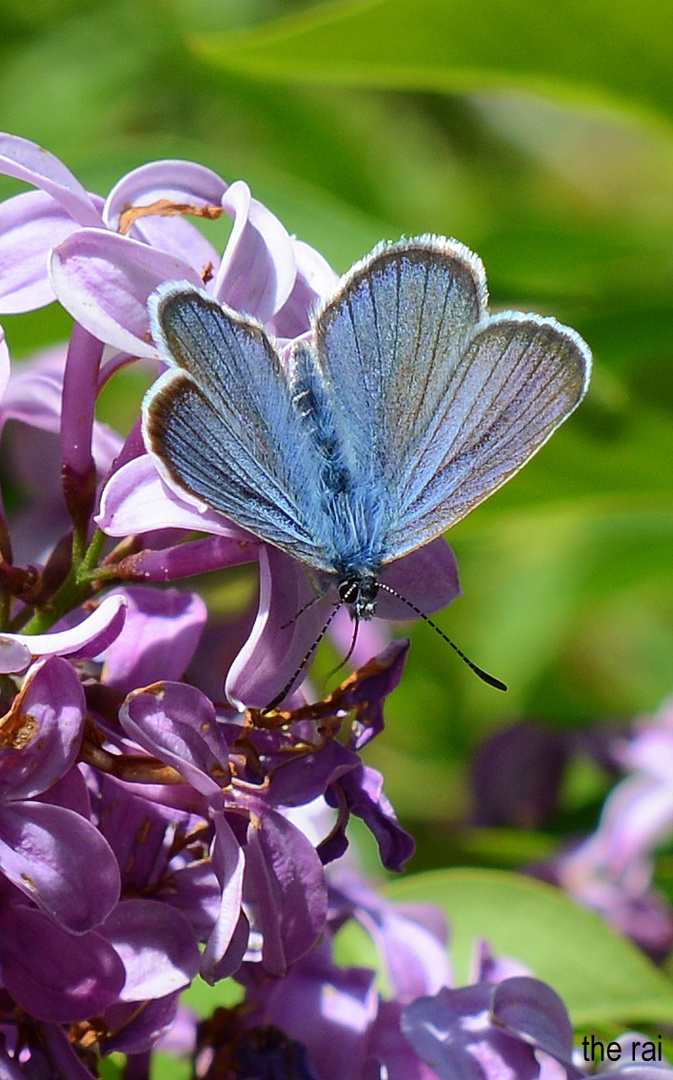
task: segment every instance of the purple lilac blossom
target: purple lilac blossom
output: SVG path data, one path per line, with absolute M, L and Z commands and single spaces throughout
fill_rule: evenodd
M 569 1017 L 562 1001 L 550 986 L 534 978 L 518 962 L 494 957 L 486 943 L 477 943 L 472 986 L 454 987 L 446 951 L 446 927 L 440 913 L 427 904 L 413 909 L 386 901 L 353 872 L 334 867 L 331 875 L 330 906 L 326 932 L 320 945 L 295 964 L 284 979 L 269 979 L 256 964 L 244 963 L 236 975 L 247 991 L 242 1006 L 219 1010 L 198 1026 L 193 1068 L 200 1080 L 254 1076 L 304 1080 L 497 1080 L 507 1077 L 523 1080 L 581 1080 L 590 1070 L 577 1066 Z M 353 917 L 372 936 L 388 975 L 388 993 L 381 996 L 373 969 L 338 966 L 333 956 L 334 935 Z M 662 1064 L 656 1071 L 637 1065 L 620 1066 L 608 1075 L 634 1080 L 670 1080 L 673 1070 Z
M 630 773 L 616 785 L 607 798 L 596 831 L 581 843 L 559 856 L 540 873 L 551 878 L 574 898 L 599 912 L 620 932 L 630 937 L 657 961 L 663 961 L 673 945 L 673 910 L 652 884 L 655 848 L 673 831 L 673 703 L 669 699 L 654 716 L 640 720 L 632 738 L 615 740 L 612 748 L 613 758 Z

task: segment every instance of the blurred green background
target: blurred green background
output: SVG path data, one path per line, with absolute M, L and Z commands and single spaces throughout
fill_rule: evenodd
M 426 625 L 412 626 L 412 651 L 404 684 L 390 702 L 388 731 L 367 757 L 386 774 L 387 791 L 404 823 L 424 839 L 415 867 L 451 862 L 447 824 L 467 813 L 465 762 L 471 747 L 496 728 L 523 715 L 566 727 L 651 711 L 673 688 L 673 429 L 673 6 L 663 0 L 633 6 L 601 0 L 560 0 L 552 7 L 527 0 L 377 0 L 316 4 L 243 0 L 7 0 L 0 0 L 0 128 L 37 141 L 60 157 L 89 189 L 104 195 L 125 171 L 151 159 L 182 156 L 208 165 L 230 181 L 242 177 L 290 230 L 319 249 L 340 272 L 381 240 L 430 231 L 456 237 L 478 252 L 486 264 L 493 306 L 549 313 L 580 331 L 595 352 L 596 371 L 588 401 L 525 471 L 451 532 L 465 592 L 437 621 L 474 660 L 510 684 L 506 695 L 481 684 Z M 16 357 L 67 334 L 68 318 L 55 309 L 3 320 Z M 569 779 L 565 796 L 568 815 L 593 806 L 604 780 L 579 766 Z M 104 397 L 104 418 L 127 427 L 140 390 L 132 378 Z M 0 198 L 22 189 L 0 180 Z

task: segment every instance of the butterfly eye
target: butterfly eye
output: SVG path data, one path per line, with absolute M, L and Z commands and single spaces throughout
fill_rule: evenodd
M 350 578 L 339 582 L 338 593 L 341 602 L 349 604 L 354 602 L 358 594 L 360 582 L 356 579 Z

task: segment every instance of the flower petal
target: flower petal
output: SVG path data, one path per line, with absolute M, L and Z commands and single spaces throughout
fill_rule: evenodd
M 281 692 L 285 683 L 285 697 L 304 679 L 306 668 L 333 606 L 328 597 L 318 598 L 301 564 L 274 548 L 264 544 L 259 548 L 260 592 L 258 612 L 250 637 L 232 664 L 224 686 L 228 699 L 239 706 L 266 708 Z
M 512 977 L 494 985 L 491 1010 L 494 1022 L 505 1030 L 509 1030 L 530 1044 L 552 1056 L 565 1065 L 570 1065 L 573 1048 L 573 1029 L 563 1001 L 553 989 L 542 981 L 526 976 Z
M 265 968 L 276 975 L 283 975 L 289 966 L 310 950 L 323 930 L 327 911 L 327 892 L 322 865 L 311 842 L 292 824 L 279 813 L 264 808 L 258 817 L 254 815 L 248 828 L 248 841 L 246 846 L 245 901 L 254 913 L 253 928 L 261 932 L 263 937 L 262 960 Z
M 111 946 L 98 933 L 90 932 L 78 937 L 66 932 L 41 912 L 25 906 L 14 905 L 2 914 L 3 932 L 0 943 L 4 984 L 11 995 L 28 1014 L 41 1020 L 68 1023 L 79 1022 L 104 1011 L 117 997 L 123 986 L 125 977 L 123 964 Z
M 0 721 L 0 789 L 4 799 L 28 799 L 44 791 L 66 774 L 75 761 L 79 749 L 84 722 L 85 702 L 83 689 L 76 673 L 67 661 L 54 657 L 35 666 L 29 673 L 9 712 Z
M 278 338 L 294 339 L 307 332 L 310 328 L 312 316 L 322 298 L 334 294 L 339 284 L 339 276 L 316 250 L 302 241 L 292 238 L 297 270 L 296 277 L 289 297 L 269 322 L 268 327 Z
M 120 901 L 98 932 L 114 947 L 123 962 L 126 972 L 126 980 L 119 999 L 128 1002 L 164 997 L 187 986 L 198 970 L 200 956 L 195 937 L 187 919 L 178 911 L 165 903 L 145 898 L 137 898 Z
M 461 594 L 457 565 L 454 553 L 444 537 L 439 537 L 432 542 L 383 568 L 380 581 L 396 591 L 402 599 L 387 593 L 382 587 L 377 596 L 376 615 L 381 618 L 403 620 L 418 617 L 419 611 L 428 615 L 443 609 Z M 417 611 L 412 610 L 406 600 L 416 606 Z
M 124 536 L 167 528 L 179 528 L 191 531 L 201 531 L 231 537 L 237 540 L 258 543 L 251 535 L 215 511 L 201 511 L 174 492 L 161 478 L 150 455 L 144 454 L 127 462 L 113 474 L 103 489 L 100 510 L 95 520 L 102 530 L 111 536 Z
M 47 259 L 50 249 L 80 227 L 51 196 L 39 191 L 22 193 L 0 204 L 0 310 L 4 313 L 17 313 L 31 311 L 53 302 L 55 297 L 47 272 Z
M 148 297 L 165 280 L 186 279 L 191 285 L 202 286 L 201 279 L 191 266 L 182 259 L 129 238 L 95 229 L 82 229 L 69 237 L 51 252 L 49 264 L 50 278 L 57 298 L 81 325 L 100 340 L 132 355 L 156 357 L 158 352 L 149 339 Z
M 167 682 L 136 691 L 127 697 L 119 712 L 122 725 L 131 738 L 146 750 L 172 766 L 198 791 L 208 798 L 221 799 L 221 790 L 229 781 L 228 747 L 219 732 L 213 703 L 196 688 L 175 682 Z
M 373 834 L 378 843 L 381 860 L 386 869 L 400 871 L 414 852 L 415 846 L 412 836 L 403 829 L 397 819 L 393 808 L 383 790 L 383 778 L 379 772 L 367 766 L 361 766 L 343 775 L 335 785 L 336 791 L 341 793 L 350 812 L 361 818 Z M 321 854 L 324 860 L 329 857 L 327 847 L 324 843 L 321 847 Z M 328 801 L 332 802 L 331 792 L 327 792 Z
M 51 195 L 72 217 L 75 222 L 82 226 L 102 226 L 101 217 L 91 198 L 79 182 L 58 158 L 29 140 L 9 134 L 0 134 L 0 173 L 22 180 L 39 188 Z
M 237 969 L 247 948 L 248 938 L 247 920 L 241 918 L 241 908 L 244 868 L 244 854 L 238 841 L 223 814 L 215 814 L 214 819 L 216 835 L 212 851 L 213 868 L 217 876 L 221 889 L 221 898 L 218 916 L 207 941 L 201 964 L 201 976 L 211 984 L 234 973 Z
M 117 591 L 115 595 L 123 595 L 127 604 L 127 614 L 124 628 L 106 652 L 103 682 L 126 694 L 135 688 L 159 681 L 181 678 L 192 659 L 207 618 L 206 604 L 198 595 L 172 589 L 166 591 L 137 586 Z
M 0 326 L 0 401 L 2 401 L 10 377 L 11 365 L 8 347 L 6 341 L 4 329 Z
M 287 232 L 275 215 L 250 195 L 249 187 L 242 181 L 236 181 L 227 191 L 222 200 L 223 208 L 234 218 L 234 226 L 225 250 L 218 273 L 212 285 L 214 295 L 235 310 L 255 317 L 265 323 L 284 305 L 290 294 L 296 277 L 296 267 L 292 242 Z
M 69 628 L 36 635 L 0 634 L 0 660 L 6 665 L 16 663 L 24 653 L 12 647 L 18 645 L 28 650 L 32 656 L 56 655 L 87 658 L 93 658 L 110 645 L 120 631 L 125 618 L 126 600 L 122 594 L 110 594 L 101 601 L 92 613 L 75 625 Z M 3 672 L 23 670 L 12 666 L 0 668 Z
M 63 927 L 75 933 L 82 933 L 101 923 L 111 911 L 119 897 L 120 882 L 118 866 L 110 847 L 94 826 L 74 811 L 37 801 L 13 802 L 4 807 L 0 815 L 0 869 L 11 881 Z
M 168 159 L 145 164 L 127 173 L 110 191 L 103 213 L 103 218 L 112 232 L 119 229 L 120 215 L 131 207 L 150 206 L 159 200 L 164 199 L 170 202 L 219 207 L 227 188 L 227 183 L 213 171 L 206 167 L 186 160 Z

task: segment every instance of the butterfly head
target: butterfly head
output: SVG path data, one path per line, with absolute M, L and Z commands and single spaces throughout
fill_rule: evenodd
M 339 579 L 338 592 L 341 602 L 346 604 L 355 620 L 370 620 L 375 614 L 376 600 L 379 589 L 378 580 L 371 574 L 356 575 L 352 574 Z

